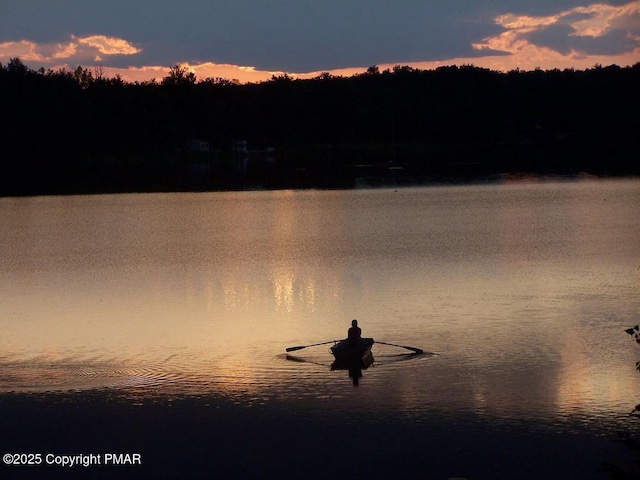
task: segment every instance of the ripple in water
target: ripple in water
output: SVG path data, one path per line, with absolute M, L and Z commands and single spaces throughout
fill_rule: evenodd
M 138 367 L 125 366 L 118 362 L 90 362 L 78 360 L 64 360 L 56 361 L 36 359 L 10 362 L 1 362 L 0 367 L 3 373 L 0 377 L 0 393 L 50 393 L 70 391 L 80 391 L 105 389 L 154 388 L 178 382 L 182 379 L 179 374 L 173 371 L 152 366 Z

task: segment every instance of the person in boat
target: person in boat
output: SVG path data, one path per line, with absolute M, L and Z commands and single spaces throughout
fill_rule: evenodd
M 348 333 L 347 338 L 349 346 L 356 346 L 360 343 L 362 331 L 360 327 L 358 327 L 358 323 L 355 318 L 351 323 L 352 326 L 348 329 Z

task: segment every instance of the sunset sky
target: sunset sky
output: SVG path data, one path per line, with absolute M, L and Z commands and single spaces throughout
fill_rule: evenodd
M 429 70 L 442 65 L 469 64 L 504 71 L 515 69 L 590 68 L 597 64 L 626 66 L 640 62 L 640 1 L 540 0 L 280 0 L 0 0 L 0 63 L 5 64 L 13 57 L 18 57 L 31 69 L 99 68 L 108 77 L 118 74 L 126 81 L 161 80 L 173 65 L 179 64 L 194 72 L 198 80 L 214 77 L 234 78 L 242 82 L 262 81 L 283 73 L 295 76 L 314 76 L 322 72 L 343 75 L 359 74 L 374 64 L 383 69 L 402 64 Z

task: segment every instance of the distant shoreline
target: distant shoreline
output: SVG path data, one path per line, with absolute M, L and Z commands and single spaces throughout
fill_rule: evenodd
M 300 190 L 348 190 L 386 188 L 392 189 L 418 187 L 459 186 L 486 185 L 512 183 L 571 182 L 588 180 L 627 179 L 633 179 L 640 178 L 640 174 L 633 173 L 609 174 L 595 174 L 587 172 L 569 173 L 543 173 L 515 172 L 490 174 L 483 176 L 458 176 L 454 175 L 444 176 L 407 177 L 400 175 L 354 177 L 349 184 L 335 185 L 314 185 L 310 183 L 299 184 L 261 185 L 257 184 L 220 186 L 216 188 L 205 188 L 201 186 L 193 188 L 124 189 L 112 188 L 107 188 L 95 190 L 74 189 L 68 190 L 54 190 L 14 192 L 9 194 L 0 194 L 0 198 L 14 198 L 27 197 L 125 194 L 166 193 L 242 192 L 261 191 Z
M 213 191 L 254 189 L 351 188 L 362 183 L 404 184 L 438 181 L 474 181 L 497 175 L 638 175 L 640 143 L 640 89 L 640 62 L 631 67 L 599 66 L 584 71 L 568 70 L 497 72 L 471 66 L 443 67 L 428 72 L 404 66 L 381 72 L 374 68 L 353 77 L 322 76 L 307 80 L 278 77 L 264 83 L 240 85 L 229 81 L 201 81 L 175 73 L 159 82 L 129 84 L 120 79 L 96 78 L 80 67 L 73 72 L 38 72 L 27 69 L 18 58 L 0 67 L 0 90 L 6 115 L 0 120 L 0 139 L 10 153 L 3 156 L 3 174 L 0 178 L 0 196 L 179 191 Z

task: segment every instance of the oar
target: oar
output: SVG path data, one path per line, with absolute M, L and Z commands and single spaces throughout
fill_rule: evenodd
M 330 341 L 329 341 L 318 343 L 307 345 L 288 347 L 286 348 L 286 352 L 288 352 L 300 350 L 308 347 L 321 345 L 338 342 L 336 340 L 332 340 Z
M 387 345 L 394 346 L 407 349 L 419 354 L 421 354 L 425 352 L 421 349 L 413 347 L 400 345 L 379 341 L 376 340 L 375 343 L 378 343 Z

